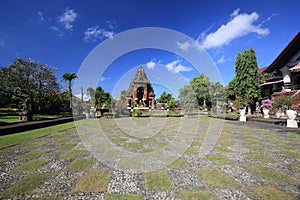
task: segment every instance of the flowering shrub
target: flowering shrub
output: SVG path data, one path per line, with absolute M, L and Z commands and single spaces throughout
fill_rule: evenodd
M 243 97 L 244 98 L 238 98 L 233 101 L 233 104 L 236 108 L 241 109 L 245 108 L 249 103 L 251 101 L 247 98 Z
M 261 108 L 268 108 L 272 107 L 272 104 L 270 100 L 269 99 L 266 99 L 262 100 L 261 104 L 262 102 Z

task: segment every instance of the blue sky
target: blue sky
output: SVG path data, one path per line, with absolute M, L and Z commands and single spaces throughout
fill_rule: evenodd
M 188 0 L 184 1 L 169 0 L 161 1 L 143 1 L 139 0 L 119 1 L 112 0 L 108 1 L 48 1 L 30 0 L 26 1 L 2 0 L 0 8 L 0 65 L 5 66 L 11 63 L 15 57 L 30 58 L 57 68 L 57 77 L 61 77 L 64 72 L 73 72 L 77 73 L 85 59 L 93 49 L 106 40 L 113 40 L 116 35 L 128 30 L 144 27 L 161 27 L 177 31 L 190 37 L 205 49 L 215 64 L 221 76 L 224 86 L 234 77 L 234 64 L 237 53 L 252 47 L 255 49 L 259 68 L 269 65 L 300 29 L 298 11 L 300 3 L 296 1 L 260 1 L 256 0 L 248 1 L 223 1 L 219 0 L 201 1 Z M 99 83 L 106 91 L 118 93 L 119 90 L 128 88 L 129 83 L 119 81 L 126 76 L 130 79 L 137 66 L 143 65 L 147 73 L 151 73 L 152 69 L 164 68 L 166 71 L 160 71 L 161 79 L 166 79 L 164 89 L 168 90 L 168 82 L 172 83 L 173 75 L 183 77 L 186 82 L 199 73 L 191 64 L 181 57 L 172 53 L 154 49 L 145 49 L 131 52 L 116 59 L 108 66 L 103 74 L 99 74 Z M 79 86 L 73 89 L 76 93 L 80 91 Z M 189 47 L 182 43 L 181 49 Z M 161 89 L 155 89 L 159 94 Z M 86 89 L 87 85 L 81 85 Z M 102 59 L 100 54 L 98 59 Z

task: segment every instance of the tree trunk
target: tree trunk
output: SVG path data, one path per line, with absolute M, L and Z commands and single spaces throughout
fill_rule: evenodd
M 70 102 L 70 110 L 72 110 L 72 92 L 71 83 L 71 79 L 69 82 L 69 88 Z

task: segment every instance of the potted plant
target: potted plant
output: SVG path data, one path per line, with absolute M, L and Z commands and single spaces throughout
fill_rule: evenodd
M 261 107 L 263 111 L 264 117 L 265 118 L 269 118 L 269 113 L 270 109 L 272 106 L 272 104 L 270 100 L 269 99 L 265 99 L 261 101 L 261 105 L 262 103 Z
M 296 120 L 295 120 L 297 116 L 297 108 L 298 106 L 294 104 L 292 103 L 294 103 L 292 97 L 293 96 L 286 96 L 285 100 L 285 104 L 287 107 L 286 113 L 287 117 L 287 127 L 296 128 L 298 128 L 298 125 Z
M 249 100 L 247 98 L 243 97 L 241 98 L 237 98 L 233 101 L 233 105 L 239 110 L 240 118 L 239 116 L 239 121 L 246 121 L 246 117 L 245 115 L 246 111 L 246 107 L 248 104 Z
M 280 118 L 284 117 L 284 113 L 282 112 L 282 108 L 284 104 L 284 100 L 283 100 L 282 96 L 279 96 L 275 98 L 272 104 L 272 105 L 275 110 L 275 112 L 276 118 Z

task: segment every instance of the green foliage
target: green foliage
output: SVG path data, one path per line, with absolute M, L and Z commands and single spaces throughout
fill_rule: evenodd
M 49 94 L 55 93 L 59 90 L 59 86 L 56 79 L 55 74 L 55 69 L 44 64 L 42 64 L 36 61 L 23 59 L 24 58 L 16 58 L 13 63 L 7 66 L 0 69 L 0 96 L 5 100 L 1 103 L 13 103 L 22 104 L 25 99 L 29 99 L 33 111 L 40 111 L 48 102 L 48 98 Z
M 261 84 L 266 83 L 267 79 L 270 78 L 275 75 L 275 72 L 268 73 L 264 72 L 259 74 L 258 75 L 260 85 Z
M 184 103 L 186 108 L 188 109 L 192 109 L 198 106 L 197 96 L 193 88 L 189 83 L 188 85 L 186 85 L 182 88 L 179 89 L 179 98 L 182 103 Z
M 196 106 L 205 107 L 207 106 L 213 101 L 225 99 L 225 91 L 223 85 L 218 82 L 212 82 L 209 78 L 209 77 L 202 73 L 198 76 L 194 77 L 190 83 L 179 90 L 180 94 L 179 95 L 179 99 L 183 102 L 189 107 L 191 108 Z
M 126 98 L 127 90 L 122 90 L 118 99 L 119 102 L 125 102 L 126 100 Z
M 190 83 L 197 97 L 198 104 L 201 106 L 206 106 L 206 104 L 209 100 L 210 99 L 209 88 L 210 81 L 208 76 L 207 76 L 202 73 L 201 72 L 200 76 L 193 77 L 192 81 Z
M 96 89 L 96 90 L 90 87 L 87 90 L 87 91 L 91 98 L 91 104 L 94 105 L 99 108 L 111 108 L 112 100 L 113 100 L 112 97 L 109 92 L 105 92 L 103 88 L 99 86 Z
M 63 80 L 71 82 L 73 79 L 78 78 L 76 74 L 74 73 L 67 72 L 69 73 L 64 73 L 62 77 L 63 79 Z
M 172 98 L 173 100 L 172 96 L 173 95 L 169 93 L 168 94 L 165 90 L 157 100 L 159 103 L 169 103 Z
M 76 78 L 78 78 L 76 74 L 74 73 L 67 72 L 69 73 L 64 73 L 62 77 L 64 79 L 62 80 L 68 81 L 68 89 L 70 100 L 70 108 L 72 108 L 72 86 L 71 81 Z
M 170 114 L 167 116 L 172 117 L 183 117 L 184 115 L 177 113 L 179 114 L 173 113 L 175 114 Z
M 177 103 L 175 99 L 173 97 L 169 102 L 168 107 L 171 109 L 175 108 L 176 106 L 177 108 Z
M 236 98 L 236 77 L 235 77 L 229 82 L 227 91 L 226 92 L 226 98 L 231 100 L 235 100 Z
M 238 97 L 240 98 L 236 98 L 233 102 L 233 104 L 236 108 L 240 109 L 242 109 L 246 108 L 246 107 L 250 102 L 248 98 L 242 97 Z
M 256 100 L 260 99 L 260 90 L 258 76 L 258 66 L 255 52 L 253 48 L 251 48 L 241 53 L 238 53 L 235 64 L 236 72 L 235 79 L 236 77 L 235 88 L 235 94 L 237 98 L 244 98 L 242 97 L 250 98 Z

